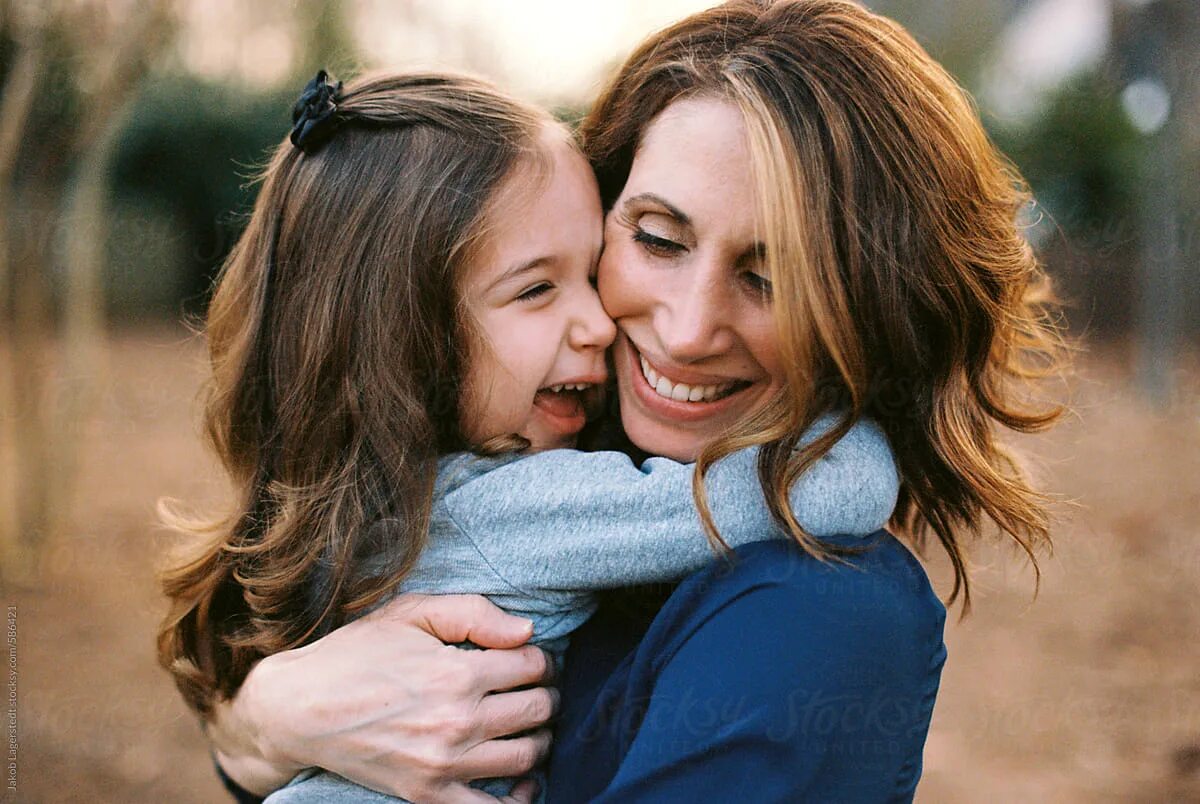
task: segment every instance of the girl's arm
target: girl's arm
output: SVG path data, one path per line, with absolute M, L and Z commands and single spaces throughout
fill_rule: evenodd
M 522 646 L 532 633 L 530 621 L 507 614 L 482 597 L 405 595 L 307 646 L 266 657 L 252 670 L 235 699 L 220 706 L 208 732 L 222 769 L 243 789 L 262 796 L 279 787 L 305 766 L 324 767 L 369 788 L 416 801 L 474 801 L 478 794 L 465 785 L 471 779 L 523 775 L 547 754 L 549 730 L 541 729 L 557 710 L 558 692 L 547 686 L 507 693 L 517 686 L 548 683 L 554 665 L 540 648 Z M 468 640 L 495 650 L 465 651 L 443 644 Z M 521 737 L 496 739 L 537 727 L 538 731 Z
M 606 588 L 677 579 L 714 559 L 692 497 L 693 466 L 653 457 L 638 468 L 624 453 L 554 450 L 507 463 L 471 479 L 444 496 L 445 511 L 475 545 L 489 567 L 519 590 L 580 590 Z M 876 424 L 862 419 L 792 486 L 790 498 L 795 516 L 808 533 L 818 538 L 845 534 L 866 535 L 884 527 L 894 509 L 899 487 L 897 469 L 886 437 Z M 720 536 L 732 547 L 769 538 L 787 538 L 770 517 L 758 478 L 756 447 L 729 455 L 710 467 L 706 480 L 710 508 Z M 817 424 L 806 440 L 829 425 L 828 418 Z

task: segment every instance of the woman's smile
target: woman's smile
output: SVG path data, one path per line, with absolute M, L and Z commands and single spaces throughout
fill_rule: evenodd
M 618 340 L 618 376 L 627 378 L 626 387 L 632 387 L 632 397 L 644 413 L 671 422 L 691 422 L 702 421 L 724 413 L 746 401 L 744 397 L 754 386 L 753 382 L 736 378 L 726 378 L 679 369 L 668 369 L 649 361 L 623 333 Z

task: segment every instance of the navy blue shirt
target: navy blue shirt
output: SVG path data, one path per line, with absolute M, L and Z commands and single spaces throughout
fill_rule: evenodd
M 882 530 L 866 541 L 871 547 L 843 564 L 817 562 L 789 541 L 761 542 L 737 547 L 733 564 L 721 558 L 679 584 L 647 629 L 607 607 L 576 634 L 567 655 L 563 684 L 563 706 L 551 759 L 547 802 L 643 802 L 752 800 L 758 802 L 837 801 L 911 801 L 921 771 L 922 753 L 946 652 L 942 638 L 945 612 L 918 561 L 891 535 Z

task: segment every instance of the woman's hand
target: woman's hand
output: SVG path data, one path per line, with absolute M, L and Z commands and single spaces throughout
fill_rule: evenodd
M 543 727 L 558 709 L 558 691 L 551 686 L 511 692 L 514 687 L 551 682 L 554 665 L 548 654 L 534 646 L 523 646 L 532 633 L 531 622 L 505 613 L 483 597 L 405 594 L 378 610 L 335 631 L 308 646 L 267 657 L 253 669 L 233 701 L 218 708 L 209 731 L 223 769 L 242 786 L 262 795 L 284 784 L 301 768 L 318 765 L 378 791 L 422 802 L 482 802 L 495 800 L 465 784 L 475 778 L 524 775 L 543 759 L 550 747 L 550 730 Z M 463 650 L 443 644 L 466 640 L 494 650 Z M 526 783 L 508 800 L 527 801 L 534 793 Z M 531 729 L 538 730 L 526 736 L 496 739 Z

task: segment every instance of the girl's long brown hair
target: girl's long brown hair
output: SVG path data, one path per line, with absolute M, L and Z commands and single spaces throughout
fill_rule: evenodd
M 995 424 L 1025 433 L 1044 429 L 1061 414 L 1060 408 L 1028 409 L 1019 400 L 1023 381 L 1048 375 L 1064 365 L 1066 354 L 1047 280 L 1016 222 L 1030 197 L 1019 175 L 990 142 L 966 93 L 899 25 L 850 2 L 839 0 L 735 0 L 687 18 L 647 39 L 624 63 L 581 125 L 582 144 L 596 171 L 606 210 L 620 197 L 645 129 L 671 102 L 688 97 L 716 97 L 737 105 L 745 118 L 782 355 L 786 358 L 787 392 L 765 410 L 701 451 L 693 488 L 711 540 L 720 543 L 705 502 L 702 474 L 719 457 L 749 444 L 763 444 L 759 472 L 773 513 L 807 552 L 824 559 L 841 552 L 806 535 L 789 508 L 787 488 L 861 416 L 871 416 L 885 428 L 897 457 L 903 488 L 892 526 L 921 543 L 931 529 L 948 554 L 956 575 L 950 603 L 961 595 L 964 613 L 971 603 L 964 537 L 978 533 L 988 517 L 1036 563 L 1035 548 L 1050 545 L 1046 498 L 1034 490 L 996 436 Z M 798 438 L 821 413 L 845 411 L 841 426 L 801 450 Z
M 440 73 L 367 76 L 348 86 L 338 105 L 339 127 L 328 143 L 308 156 L 284 140 L 267 166 L 249 224 L 223 267 L 205 324 L 212 369 L 205 411 L 206 434 L 237 492 L 233 515 L 206 522 L 167 514 L 169 523 L 198 537 L 189 558 L 163 574 L 162 583 L 172 606 L 159 631 L 158 655 L 193 708 L 207 715 L 216 700 L 232 697 L 257 659 L 308 642 L 382 599 L 413 566 L 426 538 L 438 454 L 460 448 L 457 406 L 469 333 L 457 293 L 464 264 L 482 234 L 487 204 L 517 164 L 541 159 L 536 143 L 548 117 L 476 79 Z

